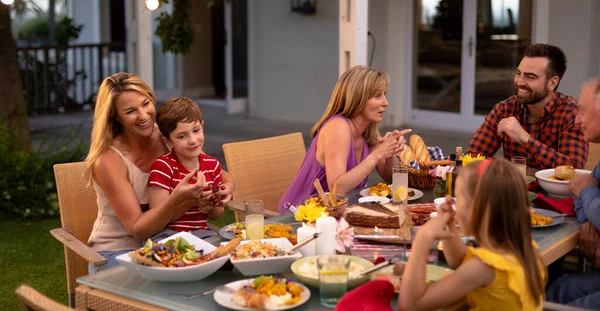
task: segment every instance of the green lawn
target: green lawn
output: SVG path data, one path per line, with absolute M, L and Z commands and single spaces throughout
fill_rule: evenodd
M 2 310 L 19 310 L 19 305 L 14 290 L 22 283 L 27 284 L 53 299 L 64 304 L 68 304 L 68 300 L 63 246 L 48 232 L 54 228 L 60 227 L 60 219 L 23 222 L 17 221 L 0 221 L 0 226 L 3 236 L 0 240 L 0 264 L 2 268 L 0 275 L 0 305 Z M 221 226 L 235 222 L 234 213 L 227 208 L 222 218 L 212 222 Z

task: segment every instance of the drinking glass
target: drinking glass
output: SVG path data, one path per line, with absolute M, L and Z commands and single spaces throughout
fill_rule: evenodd
M 392 182 L 393 202 L 405 205 L 407 204 L 408 194 L 408 166 L 393 166 Z
M 521 173 L 524 179 L 526 178 L 526 172 L 527 168 L 526 163 L 526 158 L 522 156 L 514 156 L 512 157 L 511 158 L 511 162 L 516 165 L 517 168 Z
M 317 259 L 317 264 L 319 276 L 319 288 L 321 305 L 330 308 L 334 308 L 337 303 L 347 291 L 348 272 L 350 264 L 350 259 L 344 256 L 337 256 L 325 256 Z
M 246 236 L 248 240 L 260 239 L 264 238 L 264 204 L 262 200 L 250 200 L 245 202 L 245 211 L 246 213 L 245 220 Z
M 438 247 L 439 241 L 435 239 L 430 247 L 430 251 L 427 257 L 427 262 L 428 264 L 437 265 L 438 255 Z M 416 236 L 420 228 L 420 226 L 415 226 L 411 228 L 410 227 L 411 241 L 412 245 L 414 245 L 415 239 Z M 412 254 L 412 249 L 411 251 L 411 256 Z

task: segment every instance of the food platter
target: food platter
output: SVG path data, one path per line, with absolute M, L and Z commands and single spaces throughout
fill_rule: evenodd
M 560 224 L 564 222 L 564 216 L 561 216 L 561 214 L 554 211 L 544 209 L 536 208 L 535 209 L 535 214 L 541 215 L 543 216 L 552 217 L 552 223 L 547 225 L 536 225 L 531 227 L 534 228 L 542 228 L 555 226 Z
M 413 188 L 408 188 L 408 191 L 414 191 L 414 195 L 408 197 L 408 200 L 415 200 L 420 198 L 424 195 L 423 192 L 417 189 Z M 365 197 L 370 196 L 369 192 L 369 188 L 365 188 L 360 191 L 360 195 L 363 197 Z
M 235 231 L 227 231 L 227 230 L 230 226 L 234 226 L 237 224 L 235 223 L 231 223 L 231 224 L 223 226 L 219 231 L 219 235 L 224 238 L 230 240 L 234 238 L 235 238 Z M 280 224 L 280 223 L 272 221 L 268 219 L 264 221 L 264 224 Z M 291 226 L 294 228 L 294 232 L 296 232 L 297 228 L 298 227 Z M 240 222 L 240 224 L 244 224 L 244 222 Z
M 233 300 L 234 294 L 229 291 L 219 288 L 221 289 L 216 290 L 213 297 L 216 302 L 223 307 L 235 310 L 258 310 L 249 308 L 236 304 Z M 299 306 L 305 303 L 310 298 L 311 294 L 310 290 L 305 286 L 301 284 L 297 283 L 296 284 L 304 289 L 300 296 L 301 298 L 299 302 L 295 304 L 287 306 L 281 306 L 267 310 L 286 310 L 294 308 Z M 239 289 L 244 286 L 252 284 L 255 279 L 247 279 L 229 283 L 224 286 L 235 291 Z

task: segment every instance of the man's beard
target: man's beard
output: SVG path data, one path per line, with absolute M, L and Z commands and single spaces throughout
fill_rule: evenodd
M 519 94 L 518 90 L 519 88 L 516 89 L 517 102 L 524 105 L 528 105 L 535 104 L 539 102 L 544 98 L 546 97 L 549 91 L 547 87 L 545 85 L 543 91 L 539 93 L 532 90 L 532 89 L 528 88 L 529 94 L 527 97 L 521 97 Z

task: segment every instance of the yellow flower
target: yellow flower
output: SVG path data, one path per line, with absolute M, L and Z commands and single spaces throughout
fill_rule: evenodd
M 303 221 L 309 223 L 315 222 L 317 218 L 321 217 L 322 214 L 329 215 L 325 211 L 325 207 L 321 206 L 317 206 L 317 204 L 313 202 L 308 202 L 307 204 L 298 206 L 298 211 L 293 215 L 297 221 Z
M 462 165 L 465 166 L 474 161 L 482 161 L 486 159 L 486 157 L 479 154 L 475 157 L 471 156 L 470 154 L 466 154 L 465 156 L 464 154 L 462 161 Z

